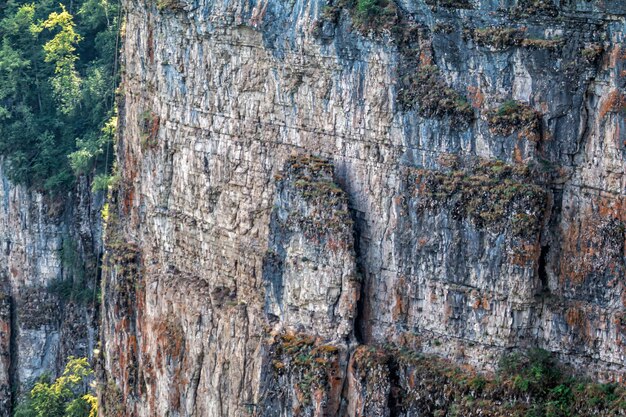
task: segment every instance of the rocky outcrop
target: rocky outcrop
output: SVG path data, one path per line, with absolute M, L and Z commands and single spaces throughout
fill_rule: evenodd
M 107 228 L 109 251 L 104 282 L 101 383 L 102 414 L 107 416 L 404 415 L 436 411 L 424 401 L 442 396 L 448 380 L 402 352 L 423 352 L 492 372 L 503 352 L 532 347 L 546 348 L 581 372 L 607 381 L 624 378 L 625 250 L 625 9 L 622 1 L 467 1 L 331 2 L 151 1 L 127 0 L 124 48 L 124 100 L 117 148 L 120 183 L 114 191 Z M 400 390 L 417 390 L 416 402 L 399 406 Z M 438 389 L 437 395 L 422 397 L 424 389 Z M 433 384 L 418 385 L 421 377 Z
M 97 315 L 98 261 L 101 250 L 100 212 L 104 195 L 92 196 L 86 179 L 81 179 L 72 193 L 67 196 L 49 197 L 11 184 L 1 172 L 0 195 L 2 203 L 0 210 L 0 240 L 2 247 L 0 262 L 0 415 L 10 415 L 13 394 L 19 394 L 45 372 L 57 376 L 63 369 L 68 356 L 91 357 L 97 341 Z
M 270 222 L 269 246 L 263 267 L 263 278 L 266 283 L 265 294 L 266 303 L 265 310 L 270 322 L 277 321 L 280 328 L 289 328 L 312 333 L 331 340 L 344 340 L 352 334 L 353 322 L 356 315 L 359 286 L 354 248 L 352 221 L 345 192 L 334 182 L 332 164 L 321 158 L 306 156 L 289 159 L 286 171 L 276 174 L 277 184 L 275 201 Z

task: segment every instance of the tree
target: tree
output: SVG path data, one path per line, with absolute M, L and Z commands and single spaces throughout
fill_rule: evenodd
M 14 417 L 97 417 L 97 401 L 94 395 L 86 389 L 87 383 L 93 374 L 92 370 L 86 358 L 78 358 L 70 357 L 63 374 L 52 383 L 45 377 L 35 384 L 25 400 L 17 406 Z
M 114 97 L 118 81 L 116 59 L 120 8 L 116 0 L 41 0 L 31 3 L 26 0 L 8 0 L 4 8 L 0 8 L 0 154 L 3 158 L 5 170 L 11 180 L 41 191 L 64 192 L 70 189 L 77 175 L 106 176 L 110 170 L 108 155 L 112 153 L 111 121 L 115 122 Z
M 48 19 L 38 25 L 32 25 L 31 30 L 35 33 L 39 33 L 45 29 L 53 30 L 58 27 L 61 29 L 54 37 L 43 46 L 45 53 L 45 62 L 51 62 L 55 64 L 55 74 L 51 81 L 52 86 L 56 96 L 60 104 L 60 109 L 63 113 L 67 114 L 71 113 L 79 100 L 81 80 L 75 68 L 75 62 L 79 59 L 75 53 L 77 44 L 81 41 L 82 37 L 74 30 L 75 26 L 72 15 L 68 13 L 63 5 L 61 5 L 61 13 L 53 12 L 49 15 Z

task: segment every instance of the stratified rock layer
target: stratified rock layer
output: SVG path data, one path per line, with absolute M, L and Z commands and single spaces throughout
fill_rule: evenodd
M 548 349 L 581 372 L 609 381 L 625 377 L 625 165 L 626 6 L 620 1 L 411 1 L 385 4 L 383 15 L 367 16 L 347 2 L 151 1 L 125 1 L 124 79 L 118 157 L 121 180 L 112 200 L 103 306 L 102 413 L 109 416 L 416 415 L 425 402 L 404 409 L 388 400 L 421 377 L 412 360 L 377 360 L 385 356 L 358 344 L 387 345 L 439 355 L 490 372 L 503 352 L 537 346 Z
M 0 170 L 0 196 L 2 203 L 0 210 L 0 242 L 2 253 L 0 257 L 0 415 L 10 416 L 12 402 L 43 374 L 58 375 L 64 369 L 68 356 L 91 357 L 98 338 L 97 292 L 99 279 L 98 262 L 101 251 L 100 211 L 104 198 L 102 194 L 92 195 L 86 178 L 81 178 L 72 192 L 52 197 L 11 184 Z

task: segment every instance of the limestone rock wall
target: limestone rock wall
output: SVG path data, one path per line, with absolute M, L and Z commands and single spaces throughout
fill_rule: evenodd
M 123 103 L 117 153 L 121 180 L 111 203 L 103 303 L 101 393 L 103 416 L 382 415 L 401 415 L 389 401 L 404 380 L 415 380 L 411 361 L 399 361 L 391 374 L 365 346 L 387 344 L 435 354 L 490 371 L 503 351 L 534 346 L 546 348 L 582 372 L 610 381 L 625 377 L 625 196 L 626 8 L 622 1 L 408 0 L 389 5 L 384 17 L 361 19 L 347 2 L 204 0 L 161 2 L 126 0 Z
M 73 193 L 53 199 L 11 184 L 0 171 L 0 238 L 2 254 L 0 258 L 0 415 L 10 415 L 12 394 L 19 394 L 42 374 L 58 375 L 63 369 L 69 355 L 91 357 L 98 338 L 98 315 L 94 307 L 97 303 L 98 259 L 101 249 L 100 213 L 104 195 L 92 196 L 86 179 L 81 179 Z

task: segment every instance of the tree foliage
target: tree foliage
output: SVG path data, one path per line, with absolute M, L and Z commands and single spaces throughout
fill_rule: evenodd
M 93 372 L 86 358 L 78 358 L 70 357 L 63 374 L 52 383 L 45 377 L 41 378 L 34 386 L 26 398 L 17 406 L 14 417 L 97 417 L 97 399 L 87 388 L 87 384 Z
M 62 191 L 69 188 L 77 175 L 86 174 L 93 176 L 107 173 L 107 155 L 111 149 L 115 126 L 114 97 L 117 80 L 115 57 L 119 23 L 119 5 L 117 0 L 8 0 L 0 10 L 0 150 L 8 176 L 12 180 L 42 191 Z

